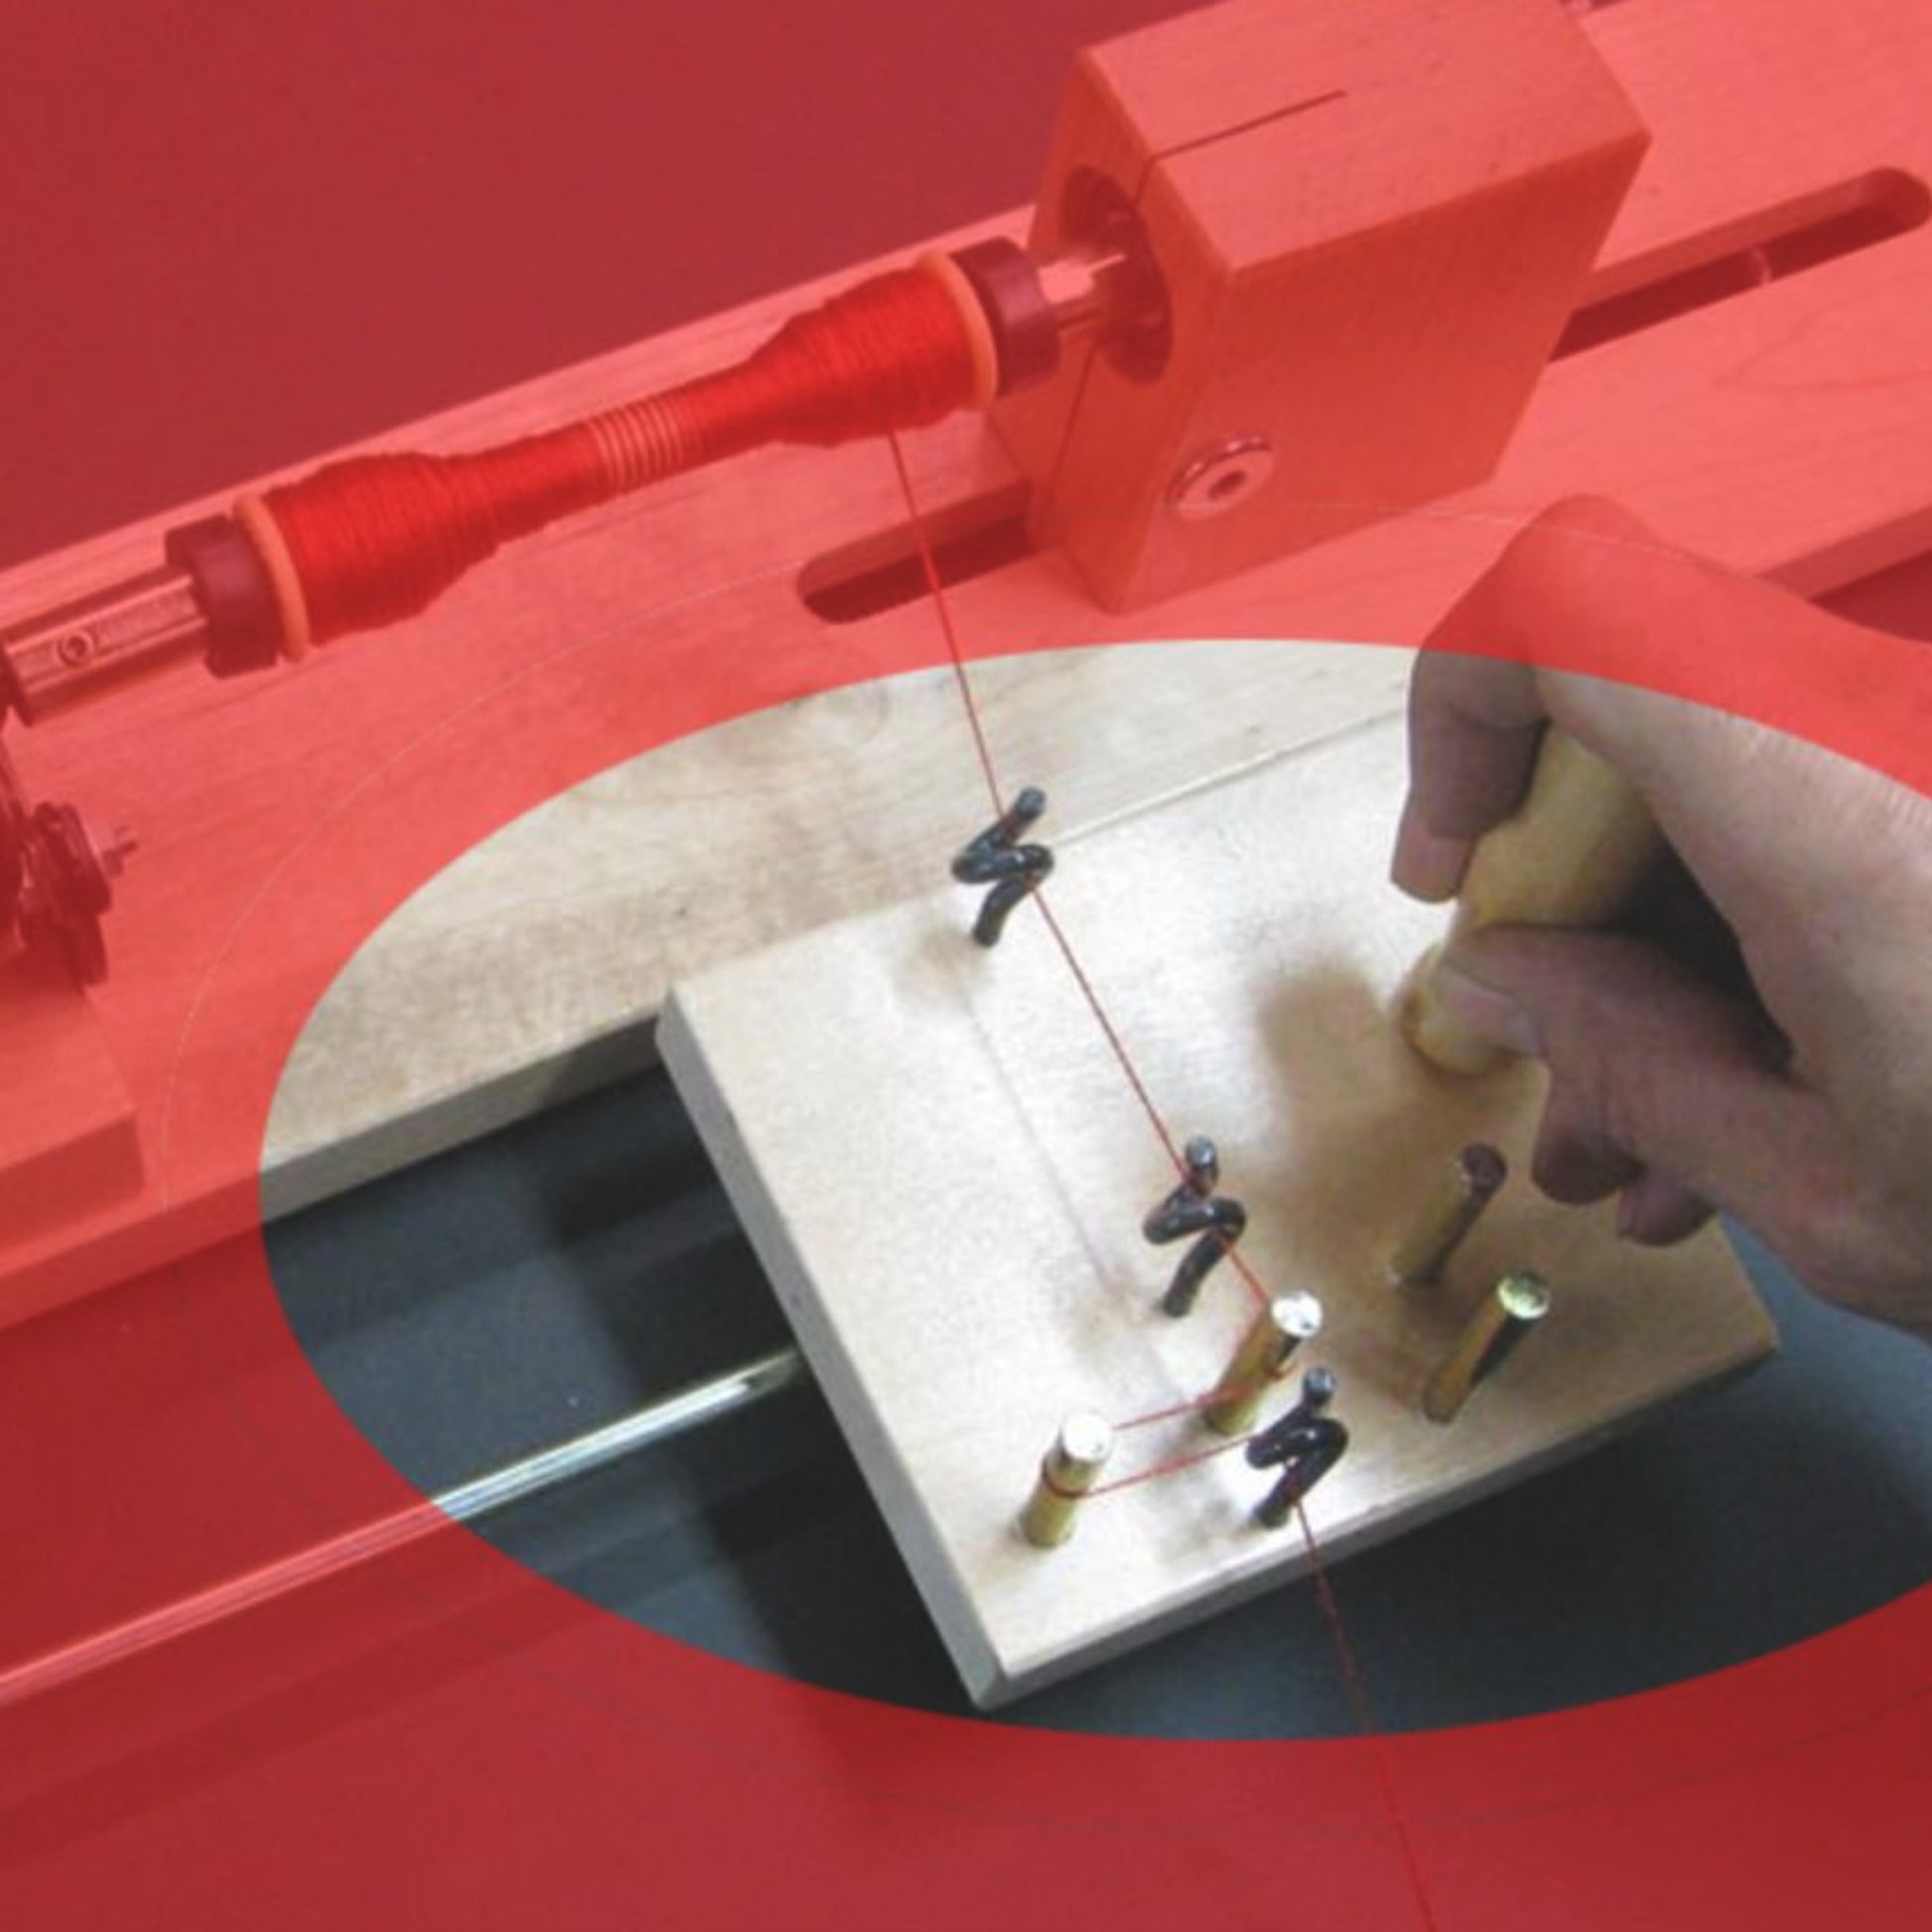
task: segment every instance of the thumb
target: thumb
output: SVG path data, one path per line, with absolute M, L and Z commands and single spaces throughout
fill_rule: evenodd
M 1831 1196 L 1839 1159 L 1825 1103 L 1784 1077 L 1784 1043 L 1760 1011 L 1704 983 L 1658 949 L 1628 937 L 1592 931 L 1494 928 L 1462 941 L 1439 970 L 1438 991 L 1454 1018 L 1497 1044 L 1547 1061 L 1552 1089 L 1538 1152 L 1539 1173 L 1562 1172 L 1568 1184 L 1552 1189 L 1571 1199 L 1608 1191 L 1628 1179 L 1632 1163 L 1737 1217 L 1777 1247 Z M 1578 1174 L 1595 1163 L 1601 1185 L 1579 1185 Z

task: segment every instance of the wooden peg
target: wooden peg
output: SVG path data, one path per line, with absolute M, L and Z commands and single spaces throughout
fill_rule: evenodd
M 1551 729 L 1545 738 L 1524 803 L 1516 815 L 1485 834 L 1471 858 L 1447 941 L 1420 962 L 1402 1001 L 1400 1020 L 1406 1035 L 1423 1055 L 1448 1071 L 1471 1075 L 1488 1071 L 1508 1057 L 1506 1051 L 1471 1034 L 1447 1012 L 1435 988 L 1435 975 L 1441 956 L 1477 931 L 1498 924 L 1556 927 L 1601 925 L 1622 910 L 1664 848 L 1661 834 L 1636 788 L 1609 763 L 1563 733 Z

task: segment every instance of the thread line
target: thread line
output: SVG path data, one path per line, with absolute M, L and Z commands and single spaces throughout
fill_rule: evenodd
M 1128 1475 L 1094 1485 L 1084 1492 L 1084 1499 L 1089 1500 L 1136 1487 L 1216 1458 L 1244 1446 L 1252 1439 L 1252 1434 L 1218 1442 L 1207 1447 L 1174 1455 Z
M 891 434 L 886 438 L 916 544 L 925 585 L 932 600 L 954 680 L 962 701 L 976 756 L 996 818 L 1005 810 L 1005 797 L 977 701 L 969 678 L 936 557 L 898 434 Z
M 1224 1384 L 1174 1404 L 1110 1425 L 1117 1434 L 1195 1414 L 1236 1393 L 1237 1386 Z
M 1317 1599 L 1336 1654 L 1338 1672 L 1358 1730 L 1369 1748 L 1380 1805 L 1394 1837 L 1423 1932 L 1442 1932 L 1394 1773 L 1392 1752 L 1302 1499 L 1294 1505 Z M 955 680 L 996 815 L 1004 809 L 1004 796 L 926 526 L 897 433 L 887 438 Z M 1179 1174 L 1186 1173 L 1177 1143 L 1155 1104 L 1150 1091 L 1042 891 L 1035 891 L 1032 897 L 1124 1075 Z M 1250 1435 L 1187 1453 L 1083 1492 L 1086 1500 L 1134 1487 L 1243 1447 Z M 1267 1293 L 1244 1259 L 1222 1236 L 1225 1257 L 1252 1294 L 1265 1304 Z M 1210 1405 L 1219 1391 L 1119 1426 L 1128 1429 Z
M 1423 1873 L 1419 1850 L 1396 1782 L 1391 1746 L 1370 1692 L 1367 1679 L 1346 1626 L 1323 1555 L 1309 1520 L 1303 1498 L 1295 1501 L 1294 1512 L 1310 1562 L 1311 1582 L 1336 1654 L 1338 1671 L 1358 1731 L 1369 1748 L 1380 1803 L 1393 1832 L 1420 1922 L 1427 1932 L 1441 1932 L 1440 1922 Z
M 924 518 L 899 437 L 896 433 L 887 438 L 918 551 L 922 574 L 934 608 L 994 814 L 1005 811 L 1006 799 Z M 1030 895 L 1082 999 L 1104 1036 L 1112 1054 L 1178 1178 L 1187 1173 L 1179 1143 L 1163 1115 L 1050 901 L 1044 886 Z M 1270 1297 L 1256 1274 L 1221 1230 L 1211 1229 L 1232 1269 L 1257 1305 L 1265 1305 Z

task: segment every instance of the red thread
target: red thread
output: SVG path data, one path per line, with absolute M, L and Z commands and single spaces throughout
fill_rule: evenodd
M 1298 1499 L 1293 1507 L 1307 1552 L 1318 1602 L 1336 1652 L 1338 1669 L 1358 1729 L 1368 1745 L 1374 1764 L 1379 1799 L 1394 1833 L 1419 1918 L 1427 1932 L 1439 1932 L 1440 1923 L 1423 1874 L 1420 1857 L 1396 1781 L 1389 1739 L 1380 1722 L 1366 1680 L 1344 1622 L 1323 1558 L 1306 1514 L 1304 1500 Z
M 917 497 L 902 450 L 896 435 L 888 439 L 919 554 L 927 589 L 932 597 L 951 665 L 995 815 L 1005 811 L 1006 802 Z M 1165 1151 L 1177 1178 L 1184 1178 L 1187 1171 L 1178 1143 L 1164 1118 L 1041 888 L 1031 895 L 1073 980 Z M 1213 1231 L 1233 1269 L 1257 1305 L 1267 1305 L 1267 1291 L 1234 1246 L 1217 1229 Z
M 1045 901 L 1043 889 L 1033 895 L 1043 920 L 1085 1002 L 1099 1026 L 1134 1094 L 1161 1141 L 1177 1177 L 1184 1177 L 1187 1170 L 1176 1139 L 1157 1107 L 1149 1089 L 1050 905 Z M 1265 1288 L 1238 1249 L 1219 1228 L 1209 1228 L 1225 1258 L 1257 1306 L 1266 1306 L 1270 1299 Z
M 1250 1381 L 1232 1381 L 1220 1384 L 1203 1393 L 1160 1409 L 1111 1425 L 1116 1434 L 1197 1413 L 1221 1403 L 1250 1395 L 1260 1386 L 1290 1380 L 1290 1370 L 1278 1369 L 1261 1375 Z
M 932 596 L 951 664 L 995 814 L 1005 811 L 1005 800 L 978 706 L 902 449 L 896 435 L 888 439 L 918 549 L 927 588 Z M 1116 1059 L 1179 1176 L 1186 1174 L 1181 1153 L 1047 901 L 1043 888 L 1032 895 L 1084 1000 L 1101 1029 Z
M 1095 1498 L 1138 1486 L 1212 1459 L 1244 1446 L 1252 1438 L 1245 1436 L 1217 1443 L 1205 1449 L 1189 1451 L 1155 1464 L 1136 1473 L 1094 1486 L 1085 1492 L 1086 1497 Z
M 1420 1858 L 1395 1778 L 1389 1741 L 1381 1725 L 1303 1503 L 1298 1499 L 1294 1510 L 1308 1553 L 1317 1597 L 1336 1652 L 1338 1669 L 1355 1721 L 1373 1757 L 1379 1801 L 1394 1834 L 1418 1916 L 1426 1932 L 1439 1932 L 1440 1923 L 1423 1874 Z M 1004 800 L 974 693 L 903 454 L 896 436 L 890 439 L 895 465 L 980 762 L 996 813 L 1004 809 Z M 1180 1174 L 1186 1172 L 1175 1142 L 1041 892 L 1032 896 L 1136 1096 Z M 1245 1446 L 1252 1434 L 1158 1463 L 1143 1471 L 1080 1492 L 1084 1500 L 1140 1485 Z M 1124 1430 L 1187 1414 L 1209 1406 L 1224 1392 L 1218 1390 L 1116 1426 Z M 1266 1303 L 1266 1292 L 1236 1248 L 1223 1241 L 1225 1255 L 1253 1296 Z
M 414 616 L 504 543 L 635 488 L 771 442 L 831 445 L 930 423 L 974 400 L 972 345 L 953 296 L 934 273 L 917 267 L 881 275 L 788 322 L 743 363 L 588 419 L 486 451 L 458 456 L 378 455 L 347 459 L 265 494 L 302 588 L 314 642 Z
M 923 577 L 934 607 L 993 810 L 996 817 L 1006 810 L 1006 801 L 972 686 L 966 672 L 964 660 L 930 539 L 898 437 L 893 434 L 887 439 L 918 551 Z
M 1164 1408 L 1111 1425 L 1117 1434 L 1198 1413 L 1235 1392 L 1230 1387 L 1220 1386 L 1201 1394 Z

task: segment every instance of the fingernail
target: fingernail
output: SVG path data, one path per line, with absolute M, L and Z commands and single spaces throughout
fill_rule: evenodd
M 1543 1045 L 1533 1018 L 1508 995 L 1475 979 L 1447 960 L 1436 969 L 1435 988 L 1438 998 L 1455 1023 L 1494 1045 L 1521 1055 L 1540 1055 Z
M 1393 884 L 1412 897 L 1428 902 L 1442 902 L 1453 897 L 1461 883 L 1471 848 L 1469 840 L 1443 836 L 1431 831 L 1413 805 L 1406 807 L 1398 830 L 1390 871 Z

